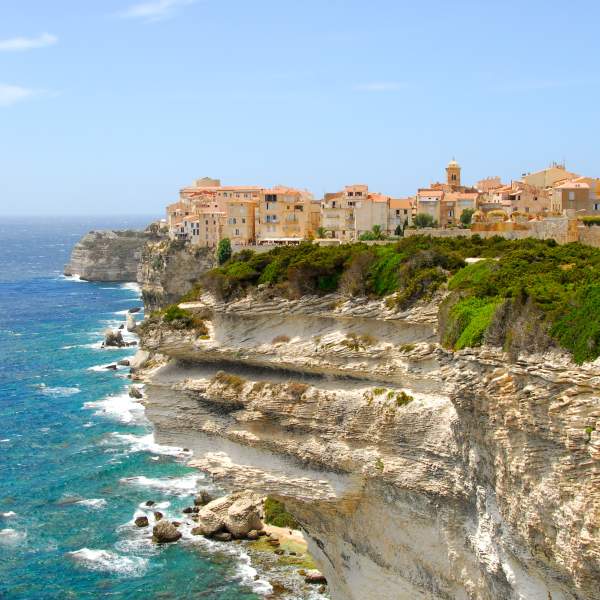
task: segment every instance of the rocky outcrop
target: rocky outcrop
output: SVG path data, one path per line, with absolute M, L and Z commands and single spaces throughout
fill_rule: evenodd
M 157 242 L 147 244 L 142 251 L 137 272 L 137 280 L 142 289 L 142 296 L 147 310 L 155 310 L 178 301 L 183 295 L 190 291 L 202 274 L 216 265 L 214 248 L 195 247 L 180 241 L 168 240 L 162 240 Z
M 153 540 L 158 543 L 170 543 L 178 541 L 183 536 L 174 524 L 166 520 L 161 519 L 153 526 Z
M 129 231 L 92 231 L 85 235 L 74 247 L 69 263 L 65 266 L 64 274 L 69 276 L 76 275 L 85 280 L 98 281 L 135 282 L 143 248 L 147 242 L 161 239 L 157 231 Z
M 555 351 L 542 355 L 522 355 L 511 361 L 500 349 L 486 347 L 451 353 L 437 344 L 437 301 L 400 314 L 388 310 L 383 303 L 334 297 L 306 298 L 299 301 L 269 300 L 258 295 L 224 305 L 207 298 L 186 307 L 203 315 L 209 336 L 155 326 L 144 328 L 141 341 L 145 350 L 172 358 L 169 364 L 146 371 L 146 408 L 160 442 L 186 446 L 194 452 L 193 465 L 209 474 L 216 483 L 234 489 L 247 489 L 282 500 L 304 529 L 312 553 L 329 584 L 332 600 L 392 599 L 547 600 L 600 600 L 600 362 L 576 367 L 568 356 Z

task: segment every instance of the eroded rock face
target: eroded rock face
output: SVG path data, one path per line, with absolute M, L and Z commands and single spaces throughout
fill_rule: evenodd
M 201 275 L 216 265 L 215 252 L 214 248 L 206 248 L 194 247 L 179 241 L 161 240 L 156 242 L 147 244 L 142 250 L 136 277 L 142 289 L 143 300 L 148 311 L 162 308 L 177 301 L 192 288 Z
M 155 422 L 158 440 L 193 449 L 195 464 L 221 485 L 252 490 L 281 499 L 301 524 L 334 600 L 384 599 L 555 600 L 600 600 L 600 363 L 579 367 L 559 353 L 522 356 L 513 363 L 499 349 L 483 348 L 451 353 L 436 344 L 434 305 L 395 316 L 376 303 L 307 298 L 297 303 L 245 301 L 223 305 L 205 302 L 190 309 L 212 312 L 209 340 L 158 328 L 144 332 L 144 348 L 173 357 L 174 362 L 154 372 L 147 382 L 147 415 Z
M 69 262 L 65 267 L 64 271 L 65 275 L 77 275 L 84 280 L 97 281 L 136 282 L 138 267 L 142 254 L 142 250 L 147 242 L 159 239 L 158 234 L 147 231 L 92 231 L 87 234 L 75 245 Z

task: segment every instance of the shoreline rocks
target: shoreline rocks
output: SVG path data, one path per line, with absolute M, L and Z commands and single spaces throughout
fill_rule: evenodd
M 172 543 L 178 541 L 182 536 L 181 531 L 180 533 L 174 523 L 162 519 L 153 526 L 153 540 L 157 543 Z

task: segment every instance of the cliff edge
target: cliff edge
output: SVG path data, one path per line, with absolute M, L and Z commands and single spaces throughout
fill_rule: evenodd
M 85 235 L 74 247 L 69 263 L 65 266 L 64 274 L 68 276 L 76 275 L 85 280 L 92 281 L 102 281 L 133 282 L 137 281 L 137 271 L 143 248 L 147 242 L 159 239 L 159 233 L 150 230 L 142 231 L 126 230 L 128 231 L 92 231 Z

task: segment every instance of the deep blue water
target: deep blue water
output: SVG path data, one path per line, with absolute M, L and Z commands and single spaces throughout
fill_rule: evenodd
M 127 308 L 142 305 L 132 285 L 80 283 L 60 276 L 74 244 L 89 229 L 138 227 L 146 224 L 151 218 L 139 219 L 0 220 L 0 597 L 13 599 L 156 598 L 243 600 L 258 598 L 250 587 L 254 573 L 239 547 L 224 549 L 203 539 L 184 540 L 174 546 L 158 547 L 149 541 L 149 530 L 135 528 L 131 521 L 148 499 L 156 501 L 167 516 L 180 516 L 181 507 L 188 505 L 195 489 L 209 485 L 198 472 L 186 467 L 180 450 L 154 445 L 150 424 L 145 421 L 141 407 L 127 397 L 126 369 L 116 372 L 93 368 L 133 355 L 134 350 L 100 350 L 101 331 L 122 321 Z

